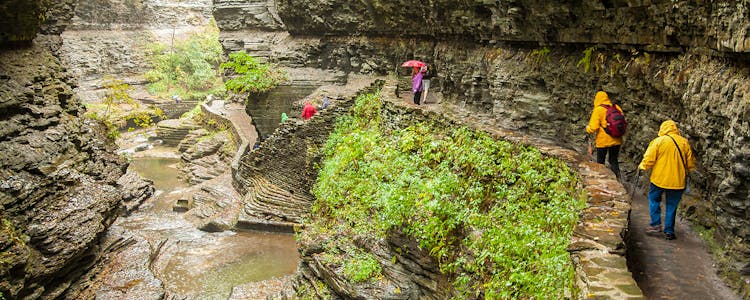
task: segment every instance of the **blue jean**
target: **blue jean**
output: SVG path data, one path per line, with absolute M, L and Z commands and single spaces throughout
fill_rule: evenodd
M 661 225 L 661 208 L 660 206 L 662 193 L 666 194 L 666 202 L 664 224 L 664 233 L 671 234 L 675 234 L 674 226 L 677 208 L 684 190 L 683 189 L 677 190 L 661 188 L 651 183 L 648 195 L 649 201 L 649 211 L 651 220 L 650 225 L 653 226 Z

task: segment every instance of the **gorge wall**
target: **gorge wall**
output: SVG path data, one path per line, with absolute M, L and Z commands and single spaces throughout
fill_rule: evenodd
M 92 265 L 101 251 L 97 246 L 100 237 L 121 211 L 121 203 L 133 207 L 148 197 L 153 188 L 139 177 L 127 172 L 127 163 L 115 154 L 114 144 L 107 140 L 105 127 L 93 121 L 81 118 L 84 109 L 73 91 L 77 83 L 58 58 L 62 41 L 59 36 L 74 7 L 74 1 L 60 1 L 47 5 L 41 1 L 6 1 L 0 11 L 0 19 L 14 21 L 14 26 L 3 26 L 3 33 L 0 37 L 0 128 L 0 196 L 2 231 L 0 235 L 0 295 L 8 299 L 41 298 L 57 298 Z
M 61 34 L 63 41 L 60 52 L 62 61 L 69 69 L 71 74 L 79 83 L 76 93 L 85 101 L 95 101 L 101 98 L 102 76 L 115 76 L 137 89 L 132 96 L 137 99 L 151 98 L 145 92 L 144 85 L 148 82 L 142 77 L 151 67 L 147 52 L 150 45 L 158 42 L 168 46 L 192 32 L 201 30 L 211 22 L 211 0 L 201 0 L 177 1 L 173 0 L 100 0 L 96 1 L 76 1 L 65 24 L 65 29 Z
M 660 122 L 670 118 L 677 121 L 682 134 L 689 139 L 697 158 L 697 171 L 691 174 L 692 192 L 683 200 L 684 212 L 698 224 L 710 228 L 721 246 L 719 260 L 732 285 L 747 294 L 750 290 L 745 280 L 750 273 L 750 239 L 748 179 L 750 175 L 749 153 L 750 71 L 748 64 L 750 49 L 750 1 L 570 1 L 551 3 L 544 1 L 363 1 L 231 1 L 215 0 L 214 16 L 222 32 L 220 38 L 227 51 L 244 50 L 285 66 L 305 66 L 368 74 L 398 73 L 401 61 L 420 58 L 430 64 L 435 72 L 431 90 L 440 93 L 443 100 L 478 112 L 491 113 L 501 126 L 553 140 L 559 144 L 582 152 L 586 150 L 584 129 L 593 105 L 593 95 L 599 89 L 605 89 L 625 110 L 630 129 L 620 156 L 626 178 L 632 178 L 648 142 L 656 136 Z

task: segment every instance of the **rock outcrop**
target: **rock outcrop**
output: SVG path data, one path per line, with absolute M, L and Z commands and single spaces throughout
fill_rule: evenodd
M 226 131 L 214 132 L 210 132 L 204 129 L 192 130 L 178 145 L 178 150 L 181 154 L 181 168 L 184 173 L 186 181 L 192 184 L 197 184 L 214 178 L 222 174 L 228 170 L 230 162 L 234 153 L 228 150 L 233 149 L 229 135 Z
M 263 141 L 257 149 L 247 149 L 233 172 L 233 185 L 243 196 L 244 208 L 239 220 L 239 226 L 255 229 L 265 229 L 291 231 L 294 224 L 302 223 L 304 218 L 309 217 L 309 209 L 314 199 L 309 189 L 315 181 L 316 175 L 315 167 L 320 161 L 319 153 L 315 150 L 321 147 L 334 127 L 337 119 L 348 111 L 359 91 L 355 91 L 345 97 L 345 101 L 336 102 L 309 120 L 305 121 L 295 118 L 284 123 L 268 138 Z M 371 90 L 376 84 L 374 86 L 361 91 Z
M 18 3 L 28 1 L 10 1 L 8 5 L 17 10 L 2 10 L 9 13 L 24 12 L 17 16 L 38 18 L 46 13 L 45 22 L 39 27 L 26 27 L 19 23 L 20 29 L 12 35 L 28 42 L 23 45 L 0 50 L 0 112 L 0 184 L 0 215 L 3 233 L 0 237 L 0 294 L 9 299 L 42 298 L 55 298 L 63 294 L 93 263 L 92 258 L 102 253 L 97 245 L 102 235 L 119 214 L 121 202 L 140 203 L 152 189 L 141 181 L 131 178 L 120 181 L 126 173 L 127 163 L 115 154 L 114 144 L 107 138 L 104 126 L 94 121 L 82 118 L 83 107 L 73 92 L 76 84 L 56 55 L 60 45 L 59 35 L 75 3 L 71 1 L 59 1 L 46 7 L 40 6 L 41 1 L 34 1 L 26 11 Z M 30 35 L 31 31 L 47 33 L 44 35 Z M 37 13 L 28 17 L 26 12 Z

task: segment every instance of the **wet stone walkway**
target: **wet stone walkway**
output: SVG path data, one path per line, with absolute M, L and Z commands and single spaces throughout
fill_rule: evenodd
M 648 188 L 647 183 L 639 185 L 639 189 L 635 194 L 632 205 L 630 228 L 630 240 L 628 252 L 628 263 L 636 281 L 649 299 L 685 299 L 708 300 L 713 299 L 732 300 L 740 298 L 721 281 L 717 274 L 717 270 L 713 263 L 707 247 L 699 234 L 692 230 L 688 222 L 678 217 L 675 227 L 677 239 L 669 241 L 665 239 L 663 233 L 655 234 L 646 234 L 645 229 L 650 219 L 648 211 L 648 200 L 645 194 Z

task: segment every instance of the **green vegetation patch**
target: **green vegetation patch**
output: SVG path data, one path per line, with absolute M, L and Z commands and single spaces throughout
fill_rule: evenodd
M 105 94 L 100 103 L 90 103 L 86 104 L 86 117 L 98 120 L 103 122 L 107 128 L 107 134 L 110 139 L 115 139 L 119 136 L 120 130 L 127 126 L 131 122 L 137 126 L 143 128 L 151 127 L 155 125 L 154 118 L 164 118 L 163 111 L 154 105 L 149 105 L 144 107 L 129 94 L 133 88 L 128 84 L 121 80 L 110 76 L 105 76 L 102 83 L 105 89 Z M 131 127 L 127 127 L 128 132 L 136 129 Z
M 259 93 L 266 92 L 286 80 L 286 73 L 274 65 L 260 62 L 257 58 L 250 55 L 243 51 L 230 53 L 228 60 L 220 65 L 223 70 L 229 70 L 232 78 L 226 80 L 225 85 L 228 90 L 242 93 L 247 92 Z
M 453 277 L 453 285 L 459 298 L 483 297 L 489 299 L 559 299 L 575 293 L 572 262 L 566 250 L 579 212 L 585 205 L 584 197 L 577 190 L 578 179 L 562 161 L 543 156 L 537 149 L 494 139 L 487 134 L 464 127 L 447 128 L 442 124 L 426 121 L 395 131 L 385 130 L 381 125 L 379 94 L 360 96 L 349 116 L 340 119 L 335 130 L 324 147 L 324 160 L 313 192 L 317 199 L 313 207 L 315 219 L 307 230 L 325 235 L 351 235 L 353 239 L 382 238 L 389 232 L 401 232 L 408 235 L 439 262 L 440 271 Z M 374 269 L 372 257 L 363 257 L 356 263 Z M 349 277 L 354 281 L 362 281 L 366 275 Z
M 148 87 L 150 93 L 166 97 L 179 94 L 182 99 L 204 99 L 207 95 L 223 92 L 224 88 L 218 67 L 222 59 L 222 47 L 218 40 L 219 29 L 213 21 L 205 30 L 195 33 L 184 39 L 177 40 L 170 44 L 156 43 L 150 44 L 147 52 L 153 69 L 145 74 L 150 83 Z

